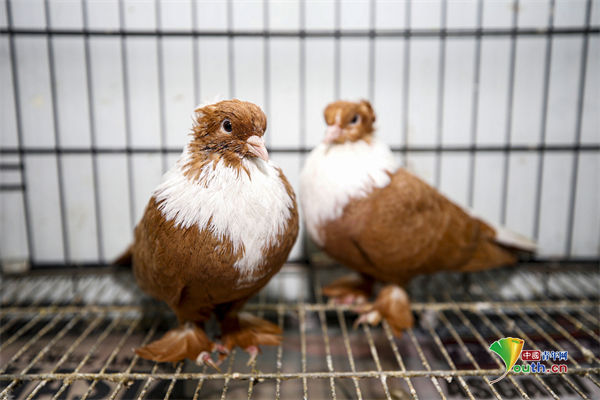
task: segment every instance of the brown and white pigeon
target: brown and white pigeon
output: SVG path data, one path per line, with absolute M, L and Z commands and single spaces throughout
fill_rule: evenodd
M 298 215 L 294 192 L 283 173 L 269 158 L 263 139 L 267 124 L 266 116 L 257 105 L 237 100 L 230 100 L 196 108 L 190 140 L 177 162 L 164 176 L 161 183 L 154 191 L 141 220 L 135 229 L 134 242 L 117 263 L 131 262 L 135 276 L 141 288 L 154 297 L 167 303 L 179 320 L 180 326 L 167 332 L 162 338 L 136 350 L 138 356 L 155 361 L 177 361 L 187 358 L 216 367 L 211 356 L 212 351 L 219 351 L 221 359 L 236 345 L 249 352 L 252 361 L 259 352 L 259 345 L 278 345 L 281 339 L 279 328 L 272 323 L 240 311 L 245 302 L 262 288 L 283 265 L 296 239 L 298 230 Z M 202 325 L 214 313 L 221 326 L 221 343 L 217 344 L 208 338 Z
M 323 113 L 328 126 L 324 140 L 308 156 L 301 175 L 301 189 L 300 198 L 306 227 L 314 242 L 334 259 L 360 273 L 360 277 L 344 277 L 323 288 L 323 293 L 339 302 L 363 304 L 359 309 L 361 314 L 356 323 L 366 322 L 377 325 L 384 318 L 397 336 L 413 324 L 409 299 L 403 288 L 413 276 L 447 270 L 473 271 L 516 263 L 515 253 L 507 247 L 533 251 L 536 244 L 506 230 L 496 230 L 449 200 L 428 184 L 399 166 L 389 147 L 374 137 L 375 115 L 370 103 L 364 100 L 359 102 L 338 101 L 328 105 Z M 375 280 L 385 284 L 373 304 L 364 304 L 371 295 Z

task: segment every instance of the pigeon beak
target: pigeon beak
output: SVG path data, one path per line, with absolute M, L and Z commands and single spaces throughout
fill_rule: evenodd
M 249 152 L 255 156 L 265 161 L 269 161 L 269 156 L 263 139 L 257 135 L 253 135 L 246 140 Z
M 325 144 L 329 144 L 333 142 L 338 138 L 340 137 L 342 133 L 342 129 L 339 125 L 335 124 L 336 125 L 329 125 L 327 128 L 325 136 L 324 141 Z

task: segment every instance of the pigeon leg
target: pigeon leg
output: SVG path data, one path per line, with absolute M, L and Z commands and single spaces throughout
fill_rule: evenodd
M 245 350 L 249 355 L 250 356 L 248 362 L 247 361 L 247 366 L 251 366 L 255 361 L 258 354 L 259 354 L 260 350 L 257 346 L 250 346 L 245 349 Z
M 250 356 L 250 362 L 252 362 L 260 352 L 259 345 L 279 345 L 282 339 L 281 335 L 282 331 L 278 326 L 270 322 L 250 314 L 244 312 L 240 313 L 229 313 L 221 323 L 222 336 L 221 340 L 225 348 L 229 350 L 236 346 L 238 346 L 248 352 Z
M 360 323 L 367 323 L 374 326 L 380 323 L 382 319 L 386 320 L 393 332 L 395 336 L 400 337 L 404 330 L 412 327 L 414 323 L 413 316 L 410 307 L 410 300 L 404 289 L 397 285 L 393 284 L 389 284 L 382 288 L 373 304 L 364 305 L 359 307 L 358 311 L 360 315 L 354 324 L 355 329 Z
M 362 274 L 360 276 L 354 275 L 348 275 L 340 278 L 328 285 L 322 288 L 322 293 L 336 304 L 356 305 L 365 304 L 373 292 L 374 279 L 366 275 Z

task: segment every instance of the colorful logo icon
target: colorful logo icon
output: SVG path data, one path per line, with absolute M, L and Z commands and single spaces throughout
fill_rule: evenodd
M 525 341 L 519 338 L 507 337 L 508 338 L 503 338 L 496 341 L 490 345 L 489 349 L 502 358 L 506 368 L 505 374 L 490 382 L 493 384 L 504 378 L 513 367 L 516 362 L 519 358 Z

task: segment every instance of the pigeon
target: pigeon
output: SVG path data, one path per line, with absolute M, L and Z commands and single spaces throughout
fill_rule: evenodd
M 249 353 L 251 363 L 260 351 L 260 345 L 279 345 L 282 331 L 273 323 L 241 311 L 246 301 L 263 288 L 286 261 L 298 234 L 298 215 L 295 193 L 280 168 L 270 161 L 263 138 L 267 125 L 266 115 L 256 104 L 233 99 L 195 108 L 191 137 L 175 165 L 163 175 L 162 181 L 154 191 L 134 232 L 134 242 L 115 263 L 132 265 L 135 277 L 140 287 L 153 297 L 166 303 L 176 315 L 180 326 L 169 331 L 161 338 L 135 350 L 140 357 L 160 362 L 175 362 L 186 358 L 216 368 L 234 346 L 238 346 Z M 214 314 L 220 325 L 220 340 L 212 341 L 204 330 L 204 323 Z M 218 352 L 218 360 L 213 361 L 213 352 Z
M 301 174 L 300 199 L 305 224 L 311 239 L 333 259 L 358 272 L 358 275 L 345 276 L 324 287 L 321 292 L 336 302 L 356 305 L 359 316 L 355 323 L 377 324 L 382 320 L 387 321 L 395 335 L 400 336 L 402 331 L 414 325 L 409 298 L 404 288 L 414 276 L 442 271 L 477 271 L 516 263 L 516 249 L 535 251 L 535 243 L 505 229 L 497 229 L 455 204 L 422 180 L 399 166 L 389 147 L 374 136 L 375 113 L 370 103 L 364 99 L 359 102 L 337 101 L 326 106 L 324 113 L 327 128 L 323 141 L 313 149 L 307 158 Z M 384 284 L 373 303 L 368 303 L 377 282 Z

